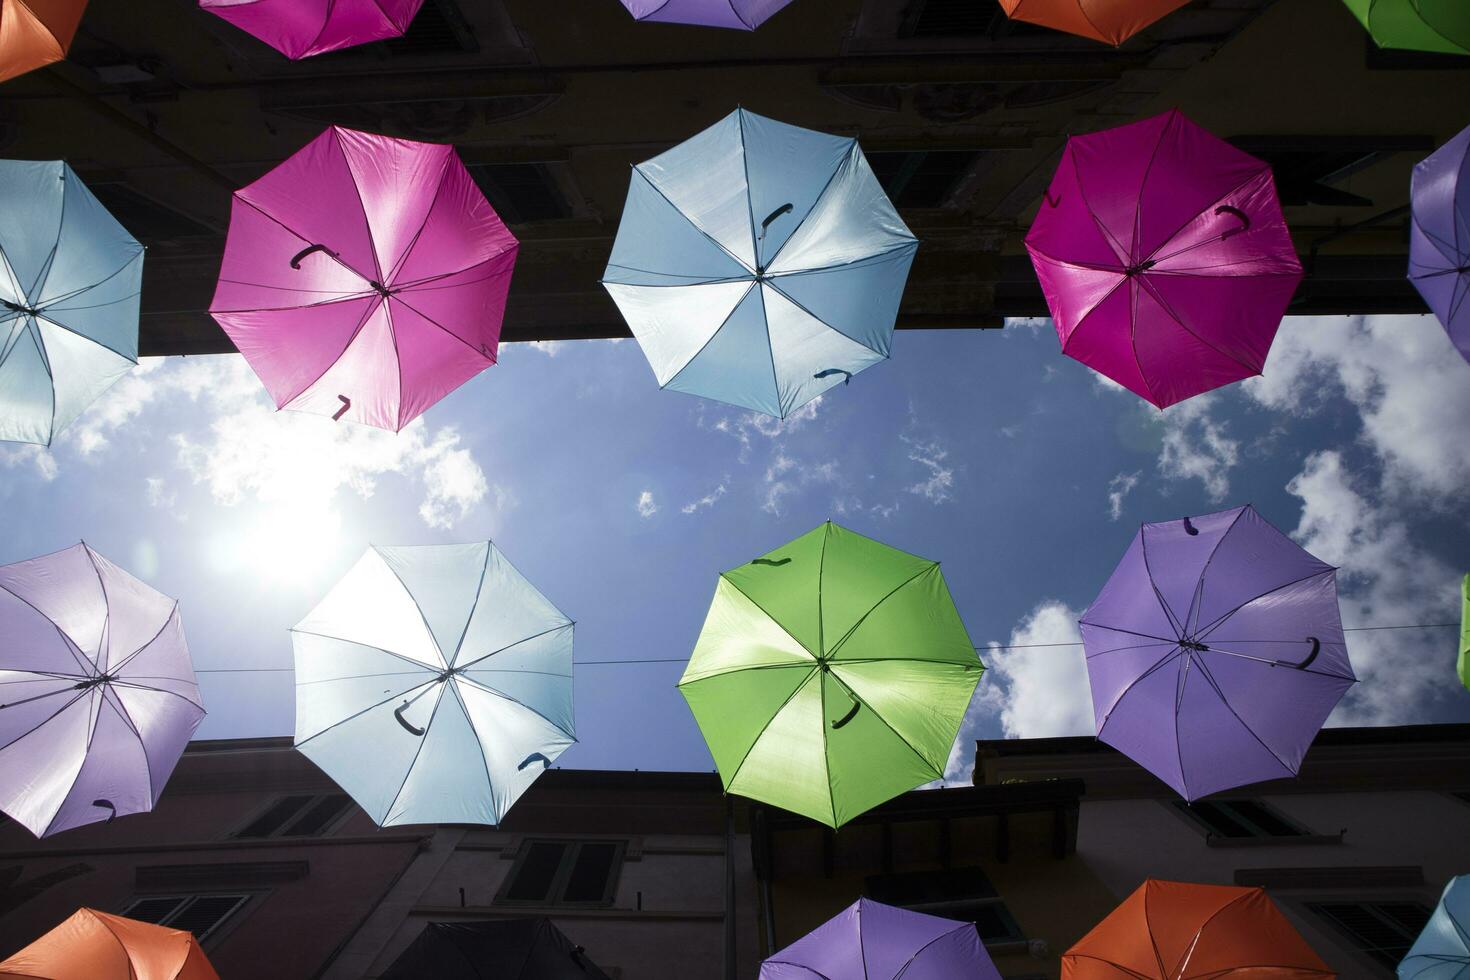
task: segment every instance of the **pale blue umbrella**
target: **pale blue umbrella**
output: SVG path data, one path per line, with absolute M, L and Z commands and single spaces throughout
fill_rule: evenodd
M 889 356 L 893 329 L 917 240 L 899 217 L 854 139 L 801 129 L 739 109 L 709 129 L 634 168 L 622 220 L 603 282 L 650 362 L 660 387 L 702 396 L 783 418 L 829 388 Z
M 0 440 L 47 445 L 94 400 L 136 364 L 143 246 L 124 230 L 63 161 L 0 161 Z
M 572 691 L 573 623 L 532 586 L 489 541 L 475 544 L 371 549 L 292 632 L 296 674 L 296 746 L 340 785 L 380 825 L 428 823 L 496 824 L 542 771 L 574 742 Z
M 1470 874 L 1452 878 L 1444 891 L 1440 903 L 1397 970 L 1399 980 L 1455 980 L 1470 975 Z

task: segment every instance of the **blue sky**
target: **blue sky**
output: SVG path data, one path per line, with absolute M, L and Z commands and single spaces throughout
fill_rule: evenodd
M 721 570 L 745 562 L 828 519 L 940 562 L 976 645 L 1074 641 L 1076 616 L 1100 588 L 1142 520 L 1165 520 L 1249 503 L 1323 559 L 1342 566 L 1342 613 L 1347 626 L 1453 621 L 1460 577 L 1470 563 L 1465 486 L 1470 484 L 1470 369 L 1431 317 L 1287 319 L 1262 377 L 1160 412 L 1061 355 L 1047 322 L 1014 322 L 1004 331 L 901 332 L 892 357 L 783 423 L 658 388 L 634 341 L 503 346 L 501 361 L 398 435 L 274 410 L 238 356 L 148 359 L 67 431 L 51 451 L 0 444 L 1 563 L 59 549 L 81 539 L 180 601 L 193 658 L 202 672 L 206 738 L 290 734 L 294 714 L 289 630 L 371 544 L 420 544 L 492 538 L 533 582 L 576 621 L 578 745 L 561 758 L 564 767 L 708 769 L 713 765 L 678 691 L 679 664 L 595 666 L 584 662 L 687 657 Z M 1333 719 L 1343 725 L 1470 719 L 1470 696 L 1454 678 L 1455 631 L 1444 630 L 1352 634 L 1349 647 L 1362 680 Z M 1087 733 L 1091 718 L 1080 649 L 981 650 L 990 670 L 979 687 L 951 771 L 965 779 L 969 738 Z

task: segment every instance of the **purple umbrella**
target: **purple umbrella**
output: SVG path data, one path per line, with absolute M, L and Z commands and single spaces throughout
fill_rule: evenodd
M 40 837 L 125 814 L 151 811 L 182 751 L 205 714 L 184 639 L 177 604 L 98 555 L 83 543 L 56 553 L 0 567 L 0 801 L 0 809 Z
M 1261 517 L 1251 506 L 1142 527 L 1105 587 L 1080 619 L 1098 738 L 1126 754 L 1190 800 L 1221 790 L 1268 779 L 1295 776 L 1307 747 L 1337 702 L 1356 680 L 1347 653 L 1338 608 L 1334 568 L 1318 560 Z
M 1211 389 L 1261 373 L 1272 340 L 1302 274 L 1283 216 L 1269 165 L 1208 133 L 1176 110 L 1135 123 L 1070 139 L 1026 242 L 1065 353 L 1162 408 Z
M 1462 356 L 1470 362 L 1470 234 L 1470 127 L 1414 167 L 1411 189 L 1412 215 L 1409 277 L 1445 328 Z
M 662 22 L 737 29 L 752 31 L 792 1 L 790 0 L 622 0 L 624 6 L 640 21 Z
M 762 963 L 759 980 L 912 980 L 1000 980 L 1000 976 L 980 940 L 973 923 L 950 920 L 861 899 L 836 916 Z

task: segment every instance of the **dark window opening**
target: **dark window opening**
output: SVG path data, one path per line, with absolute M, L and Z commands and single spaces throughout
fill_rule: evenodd
M 393 55 L 419 55 L 478 51 L 479 47 L 472 29 L 452 0 L 426 0 L 403 36 L 384 41 L 385 48 Z
M 570 208 L 548 167 L 540 162 L 514 164 L 477 164 L 466 167 L 471 176 L 504 222 L 511 224 L 567 218 L 571 216 Z
M 87 185 L 95 197 L 130 234 L 145 245 L 182 238 L 216 236 L 215 230 L 183 214 L 140 194 L 124 184 L 100 182 Z
M 150 897 L 136 900 L 121 912 L 124 916 L 146 922 L 191 932 L 199 942 L 203 942 L 241 909 L 252 896 L 237 894 L 211 894 L 190 896 Z
M 946 150 L 948 151 L 874 152 L 866 154 L 869 164 L 895 206 L 901 208 L 937 208 L 942 207 L 975 162 L 978 154 L 968 150 Z
M 497 902 L 543 905 L 611 905 L 626 845 L 616 841 L 529 841 L 524 844 Z
M 1024 934 L 987 876 L 978 868 L 960 868 L 947 871 L 911 872 L 869 877 L 865 883 L 864 893 L 875 901 L 958 920 L 973 922 L 983 942 L 993 944 L 1025 941 Z
M 351 808 L 351 799 L 344 794 L 332 794 L 324 796 L 293 795 L 280 798 L 253 820 L 233 835 L 238 839 L 252 839 L 279 837 L 304 837 L 315 836 L 326 830 Z
M 1430 910 L 1418 902 L 1338 902 L 1308 903 L 1308 909 L 1329 923 L 1351 940 L 1353 948 L 1371 958 L 1390 971 L 1397 967 L 1429 920 Z
M 1434 142 L 1426 137 L 1348 137 L 1314 136 L 1284 137 L 1275 136 L 1255 137 L 1245 136 L 1229 140 L 1238 148 L 1270 164 L 1282 204 L 1288 206 L 1372 207 L 1373 199 L 1342 189 L 1336 185 L 1393 154 L 1405 151 L 1430 151 Z
M 1009 18 L 998 6 L 969 0 L 911 0 L 903 15 L 898 32 L 900 38 L 988 37 L 994 40 L 1003 38 L 1054 33 L 1040 26 Z
M 1213 836 L 1235 839 L 1256 838 L 1275 838 L 1309 836 L 1311 832 L 1264 804 L 1256 800 L 1198 801 L 1192 804 L 1176 800 L 1174 806 L 1204 828 Z

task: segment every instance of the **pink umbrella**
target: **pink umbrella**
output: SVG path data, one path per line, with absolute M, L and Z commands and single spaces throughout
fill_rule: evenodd
M 450 146 L 401 140 L 333 127 L 258 181 L 236 192 L 221 273 L 210 311 L 254 369 L 278 406 L 399 430 L 440 399 L 495 361 L 505 303 L 518 246 Z
M 293 60 L 401 35 L 405 33 L 424 0 L 199 0 L 199 5 L 259 39 Z
M 1279 323 L 1303 274 L 1282 215 L 1270 166 L 1208 133 L 1175 110 L 1140 122 L 1070 139 L 1026 242 L 1065 353 L 1162 408 L 1198 394 L 1260 373 Z

